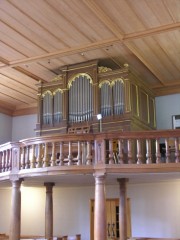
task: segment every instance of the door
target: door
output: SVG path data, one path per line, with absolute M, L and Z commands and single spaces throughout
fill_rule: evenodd
M 107 233 L 107 240 L 117 240 L 120 238 L 119 223 L 119 199 L 107 199 L 106 202 L 106 215 Z M 90 207 L 90 217 L 91 217 L 90 221 L 91 227 L 90 225 L 91 236 L 90 240 L 94 240 L 94 200 L 91 200 Z M 127 199 L 127 236 L 130 237 L 131 237 L 131 228 L 130 209 L 130 199 Z

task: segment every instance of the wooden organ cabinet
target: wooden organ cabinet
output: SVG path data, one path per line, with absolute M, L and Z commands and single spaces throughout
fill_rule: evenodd
M 106 226 L 107 236 L 107 240 L 116 240 L 120 239 L 119 219 L 119 199 L 106 199 Z M 93 240 L 94 240 L 94 200 L 91 200 L 90 205 L 90 222 L 91 224 L 90 229 L 91 235 L 90 239 Z M 130 204 L 130 200 L 128 197 L 127 202 L 127 237 L 130 238 L 131 236 L 131 219 Z
M 84 63 L 69 66 L 61 67 L 60 71 L 61 73 L 54 79 L 47 83 L 39 83 L 38 88 L 38 120 L 36 128 L 36 135 L 40 136 L 49 134 L 66 133 L 69 128 L 81 126 L 90 126 L 90 132 L 98 132 L 100 123 L 97 117 L 98 113 L 102 115 L 101 123 L 102 131 L 133 130 L 147 129 L 153 129 L 156 127 L 155 112 L 155 106 L 154 97 L 151 91 L 144 85 L 142 81 L 137 79 L 129 69 L 129 67 L 126 63 L 122 68 L 116 69 L 112 69 L 99 65 L 98 61 L 92 61 Z

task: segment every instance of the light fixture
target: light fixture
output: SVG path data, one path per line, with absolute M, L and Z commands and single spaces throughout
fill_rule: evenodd
M 97 114 L 97 119 L 100 120 L 102 119 L 102 114 Z
M 97 118 L 99 121 L 99 132 L 102 132 L 102 114 L 97 114 Z

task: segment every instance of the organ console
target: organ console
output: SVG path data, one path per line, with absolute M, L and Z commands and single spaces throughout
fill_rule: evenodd
M 91 132 L 99 132 L 99 123 L 97 119 L 97 113 L 102 115 L 102 126 L 103 131 L 129 130 L 152 129 L 156 128 L 155 111 L 155 103 L 153 94 L 144 84 L 142 79 L 138 79 L 130 70 L 128 65 L 125 63 L 123 67 L 113 69 L 106 66 L 101 66 L 98 61 L 91 61 L 74 65 L 61 67 L 59 76 L 47 83 L 38 83 L 38 121 L 36 127 L 36 136 L 51 134 L 67 133 L 69 128 L 77 128 L 81 126 L 91 126 Z

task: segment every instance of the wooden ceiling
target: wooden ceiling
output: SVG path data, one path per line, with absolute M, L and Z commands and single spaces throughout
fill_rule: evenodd
M 95 59 L 101 59 L 103 63 L 108 65 L 113 64 L 117 66 L 121 66 L 125 63 L 129 64 L 131 70 L 135 72 L 154 92 L 156 96 L 176 93 L 180 92 L 180 0 L 37 0 L 0 0 L 0 65 L 0 111 L 7 114 L 16 115 L 32 113 L 36 112 L 37 102 L 37 85 L 38 81 L 49 82 L 59 74 L 59 68 L 63 66 L 87 61 Z

